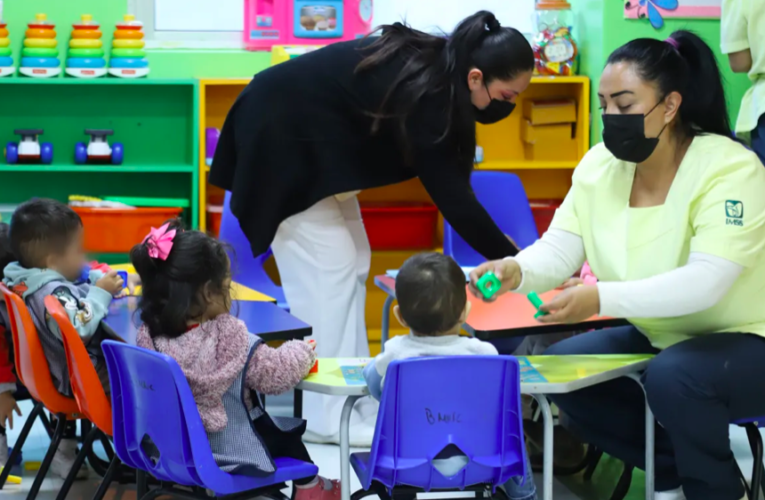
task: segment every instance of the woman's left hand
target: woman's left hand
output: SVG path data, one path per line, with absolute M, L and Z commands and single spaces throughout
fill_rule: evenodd
M 126 286 L 129 292 L 129 295 L 135 295 L 136 288 L 142 285 L 141 279 L 139 275 L 133 273 L 129 273 L 127 279 Z
M 569 324 L 581 322 L 593 316 L 599 314 L 600 308 L 598 286 L 576 286 L 566 289 L 549 302 L 542 305 L 539 310 L 549 314 L 539 317 L 538 321 L 542 323 L 565 323 Z

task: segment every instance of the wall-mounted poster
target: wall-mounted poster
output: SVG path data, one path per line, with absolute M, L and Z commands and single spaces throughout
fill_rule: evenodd
M 625 0 L 624 14 L 627 19 L 642 19 L 647 18 L 656 29 L 662 28 L 664 22 L 663 19 L 668 17 L 681 18 L 719 18 L 721 10 L 721 0 Z

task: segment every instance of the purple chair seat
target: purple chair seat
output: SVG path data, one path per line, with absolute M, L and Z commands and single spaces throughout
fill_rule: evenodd
M 388 367 L 372 448 L 369 453 L 356 453 L 351 456 L 351 463 L 366 494 L 403 487 L 413 487 L 423 491 L 440 490 L 464 490 L 477 486 L 495 488 L 514 476 L 525 476 L 525 452 L 520 401 L 520 372 L 517 360 L 509 356 L 461 356 L 457 357 L 419 358 L 395 361 Z M 456 474 L 447 478 L 431 460 L 446 450 L 460 452 L 467 457 L 467 464 Z
M 148 473 L 160 480 L 184 486 L 208 489 L 221 496 L 256 490 L 274 490 L 270 496 L 279 496 L 278 490 L 285 481 L 312 477 L 319 472 L 315 465 L 288 458 L 274 458 L 277 472 L 263 477 L 254 477 L 229 474 L 221 470 L 215 462 L 204 427 L 188 383 L 177 363 L 168 356 L 114 341 L 104 341 L 103 347 L 111 384 L 114 432 L 114 446 L 117 456 L 128 466 Z M 155 498 L 161 494 L 176 494 L 170 487 L 151 491 L 145 498 Z
M 289 311 L 289 307 L 281 287 L 273 282 L 264 269 L 264 265 L 273 253 L 270 249 L 265 253 L 256 257 L 252 255 L 251 247 L 236 218 L 230 210 L 230 203 L 231 193 L 227 191 L 224 200 L 224 206 L 219 235 L 219 239 L 229 244 L 232 250 L 230 257 L 232 264 L 233 280 L 252 289 L 274 298 L 278 306 Z

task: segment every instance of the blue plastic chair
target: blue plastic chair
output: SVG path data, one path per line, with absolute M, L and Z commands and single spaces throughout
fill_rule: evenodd
M 517 175 L 505 172 L 474 171 L 471 178 L 471 184 L 477 198 L 504 233 L 510 236 L 520 248 L 525 248 L 535 242 L 539 236 L 529 202 L 522 183 Z M 444 222 L 444 253 L 451 256 L 462 266 L 476 266 L 487 260 L 465 242 L 445 220 Z
M 281 287 L 273 282 L 264 269 L 264 264 L 273 253 L 270 249 L 265 253 L 257 257 L 253 256 L 250 244 L 242 230 L 237 219 L 230 210 L 230 204 L 231 192 L 225 192 L 224 206 L 220 228 L 219 239 L 229 244 L 235 255 L 231 256 L 233 265 L 233 278 L 236 282 L 274 298 L 278 306 L 289 311 L 289 307 Z
M 276 498 L 284 498 L 278 491 L 284 482 L 315 476 L 319 471 L 315 465 L 290 458 L 274 458 L 277 470 L 274 474 L 259 478 L 229 474 L 221 470 L 216 464 L 194 399 L 186 379 L 177 363 L 168 356 L 114 341 L 104 341 L 103 347 L 111 384 L 115 453 L 126 465 L 147 472 L 159 480 L 194 488 L 210 489 L 218 496 L 229 495 L 256 490 L 267 490 L 263 494 Z M 163 495 L 175 495 L 180 493 L 171 487 L 163 487 L 152 491 L 142 498 L 146 500 Z M 198 498 L 207 498 L 202 491 Z M 184 490 L 182 495 L 189 496 L 188 491 Z
M 388 368 L 371 452 L 352 454 L 351 463 L 366 494 L 376 493 L 384 497 L 388 493 L 396 494 L 395 488 L 412 487 L 426 491 L 437 490 L 460 490 L 491 487 L 492 491 L 515 475 L 525 477 L 526 467 L 520 395 L 520 371 L 517 359 L 509 356 L 461 356 L 455 357 L 416 358 L 393 362 Z M 446 478 L 431 461 L 442 451 L 455 446 L 468 458 L 468 464 L 455 475 Z M 358 491 L 353 498 L 365 495 Z

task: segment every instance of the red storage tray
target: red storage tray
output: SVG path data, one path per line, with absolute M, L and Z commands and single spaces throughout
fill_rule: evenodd
M 438 210 L 434 205 L 421 203 L 364 203 L 361 207 L 362 216 L 372 250 L 416 250 L 433 249 L 436 232 L 438 216 Z
M 152 227 L 158 228 L 168 220 L 179 216 L 183 208 L 164 207 L 160 208 L 136 208 L 130 209 L 110 208 L 71 207 L 81 217 L 84 228 L 84 240 L 85 250 L 89 252 L 118 253 L 127 253 L 136 244 L 141 242 L 148 234 Z
M 556 212 L 563 200 L 529 200 L 529 201 L 536 224 L 540 238 L 548 229 Z

